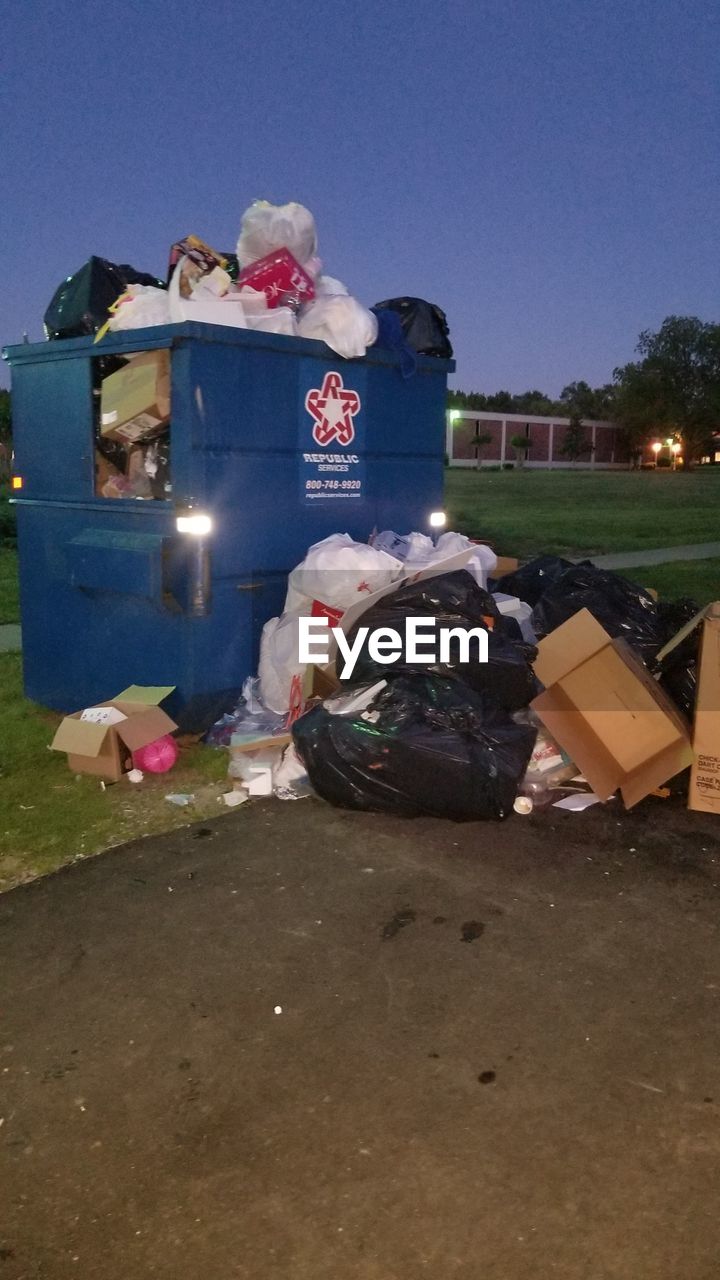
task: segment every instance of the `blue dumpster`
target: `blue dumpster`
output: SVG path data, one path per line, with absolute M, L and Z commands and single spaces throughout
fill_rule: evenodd
M 180 706 L 209 693 L 238 687 L 257 666 L 260 633 L 266 620 L 282 610 L 287 574 L 311 544 L 338 530 L 365 541 L 374 529 L 427 530 L 431 512 L 442 508 L 446 381 L 453 362 L 419 357 L 417 376 L 405 381 L 393 352 L 373 347 L 362 360 L 343 361 L 321 342 L 192 323 L 111 334 L 99 344 L 85 338 L 9 347 L 2 353 L 11 364 L 16 488 L 25 691 L 36 702 L 66 712 L 106 699 L 131 683 L 177 686 Z M 152 500 L 102 497 L 96 471 L 102 377 L 143 352 L 170 352 L 170 478 L 161 496 Z

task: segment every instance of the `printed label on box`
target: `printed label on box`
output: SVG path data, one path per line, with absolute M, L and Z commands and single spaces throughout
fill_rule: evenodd
M 720 757 L 704 754 L 700 754 L 697 759 L 696 771 L 694 780 L 697 791 L 703 795 L 710 797 L 720 797 Z
M 116 434 L 130 441 L 134 441 L 141 437 L 147 432 L 160 424 L 161 419 L 155 416 L 143 413 L 136 416 L 132 421 L 117 428 Z

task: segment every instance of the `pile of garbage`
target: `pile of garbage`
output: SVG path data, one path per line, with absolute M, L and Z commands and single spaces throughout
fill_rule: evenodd
M 228 750 L 230 788 L 222 798 L 231 807 L 257 795 L 296 799 L 315 794 L 340 807 L 414 816 L 423 814 L 460 820 L 500 819 L 553 805 L 574 811 L 621 796 L 628 809 L 649 795 L 668 796 L 666 783 L 689 770 L 688 808 L 720 814 L 720 601 L 699 611 L 693 601 L 660 602 L 646 589 L 592 565 L 543 556 L 523 566 L 498 559 L 490 547 L 453 532 L 437 538 L 383 531 L 367 545 L 337 533 L 313 545 L 289 577 L 283 614 L 267 622 L 262 633 L 258 677 L 247 676 L 238 705 L 221 716 L 205 736 L 209 746 Z M 178 759 L 177 725 L 160 706 L 174 689 L 133 685 L 106 702 L 64 717 L 51 746 L 67 754 L 70 769 L 112 782 L 170 772 Z M 189 804 L 191 797 L 169 794 L 173 804 Z
M 188 321 L 264 331 L 291 337 L 322 340 L 344 359 L 359 358 L 375 343 L 395 348 L 400 354 L 402 371 L 407 377 L 415 373 L 416 353 L 452 357 L 446 318 L 439 307 L 416 298 L 388 299 L 369 309 L 359 302 L 342 282 L 325 273 L 318 251 L 317 231 L 313 214 L 298 202 L 277 206 L 259 199 L 244 212 L 235 252 L 219 252 L 194 234 L 186 236 L 171 246 L 166 280 L 94 257 L 59 286 L 45 314 L 45 335 L 52 340 L 95 333 L 99 342 L 109 333 Z
M 500 819 L 553 804 L 576 811 L 621 795 L 628 808 L 649 794 L 666 795 L 665 783 L 691 766 L 690 807 L 720 811 L 720 745 L 714 723 L 713 753 L 693 751 L 691 723 L 707 737 L 701 714 L 720 691 L 709 684 L 715 644 L 715 679 L 720 683 L 720 606 L 703 612 L 689 599 L 666 605 L 637 584 L 591 565 L 545 556 L 498 576 L 498 560 L 489 547 L 452 532 L 438 538 L 384 531 L 369 546 L 340 533 L 314 545 L 290 575 L 284 611 L 263 628 L 258 679 L 247 679 L 239 705 L 214 726 L 206 740 L 229 750 L 232 784 L 247 793 L 296 798 L 313 793 L 337 806 L 412 816 L 424 814 L 461 819 Z M 302 636 L 310 629 L 322 652 L 305 661 Z M 418 650 L 418 629 L 434 634 L 435 652 Z M 478 641 L 476 648 L 463 641 L 463 632 Z M 707 658 L 699 665 L 700 638 Z

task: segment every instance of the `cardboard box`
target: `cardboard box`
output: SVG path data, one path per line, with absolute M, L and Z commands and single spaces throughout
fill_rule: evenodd
M 268 309 L 273 309 L 279 307 L 287 295 L 297 296 L 304 302 L 309 302 L 316 296 L 313 280 L 297 261 L 287 248 L 280 248 L 257 260 L 239 273 L 236 284 L 238 289 L 248 287 L 265 294 Z
M 103 380 L 101 390 L 101 409 L 100 428 L 101 436 L 131 444 L 154 437 L 162 432 L 170 418 L 170 354 L 168 350 L 147 351 L 132 357 L 127 364 Z
M 497 563 L 496 568 L 493 572 L 492 576 L 496 580 L 500 579 L 508 574 L 516 572 L 519 566 L 519 560 L 513 557 L 497 556 Z
M 619 788 L 628 809 L 693 762 L 688 725 L 624 640 L 613 640 L 585 608 L 539 643 L 534 670 L 546 688 L 531 704 L 545 726 L 585 776 L 593 791 L 605 801 Z
M 519 566 L 519 559 L 512 557 L 496 555 L 497 563 L 495 568 L 490 575 L 495 581 L 508 574 L 516 572 Z M 474 544 L 487 546 L 494 550 L 493 544 L 483 539 L 470 539 Z
M 64 717 L 52 742 L 52 749 L 66 752 L 68 765 L 73 772 L 93 775 L 112 781 L 118 781 L 131 765 L 131 753 L 175 730 L 178 725 L 157 705 L 173 691 L 173 687 L 152 688 L 132 686 L 112 699 L 96 706 L 114 709 L 126 718 L 114 724 L 94 722 L 98 718 L 83 719 L 84 710 Z
M 720 601 L 708 606 L 703 619 L 698 672 L 698 682 L 693 737 L 694 758 L 689 789 L 688 807 L 695 811 L 720 814 Z

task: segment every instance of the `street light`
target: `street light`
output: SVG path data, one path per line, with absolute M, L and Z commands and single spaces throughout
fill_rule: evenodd
M 651 446 L 652 451 L 654 455 L 654 465 L 657 469 L 658 457 L 659 453 L 662 448 L 661 442 L 655 441 Z
M 681 452 L 682 447 L 681 443 L 676 441 L 671 445 L 672 459 L 672 470 L 676 470 L 679 455 Z

